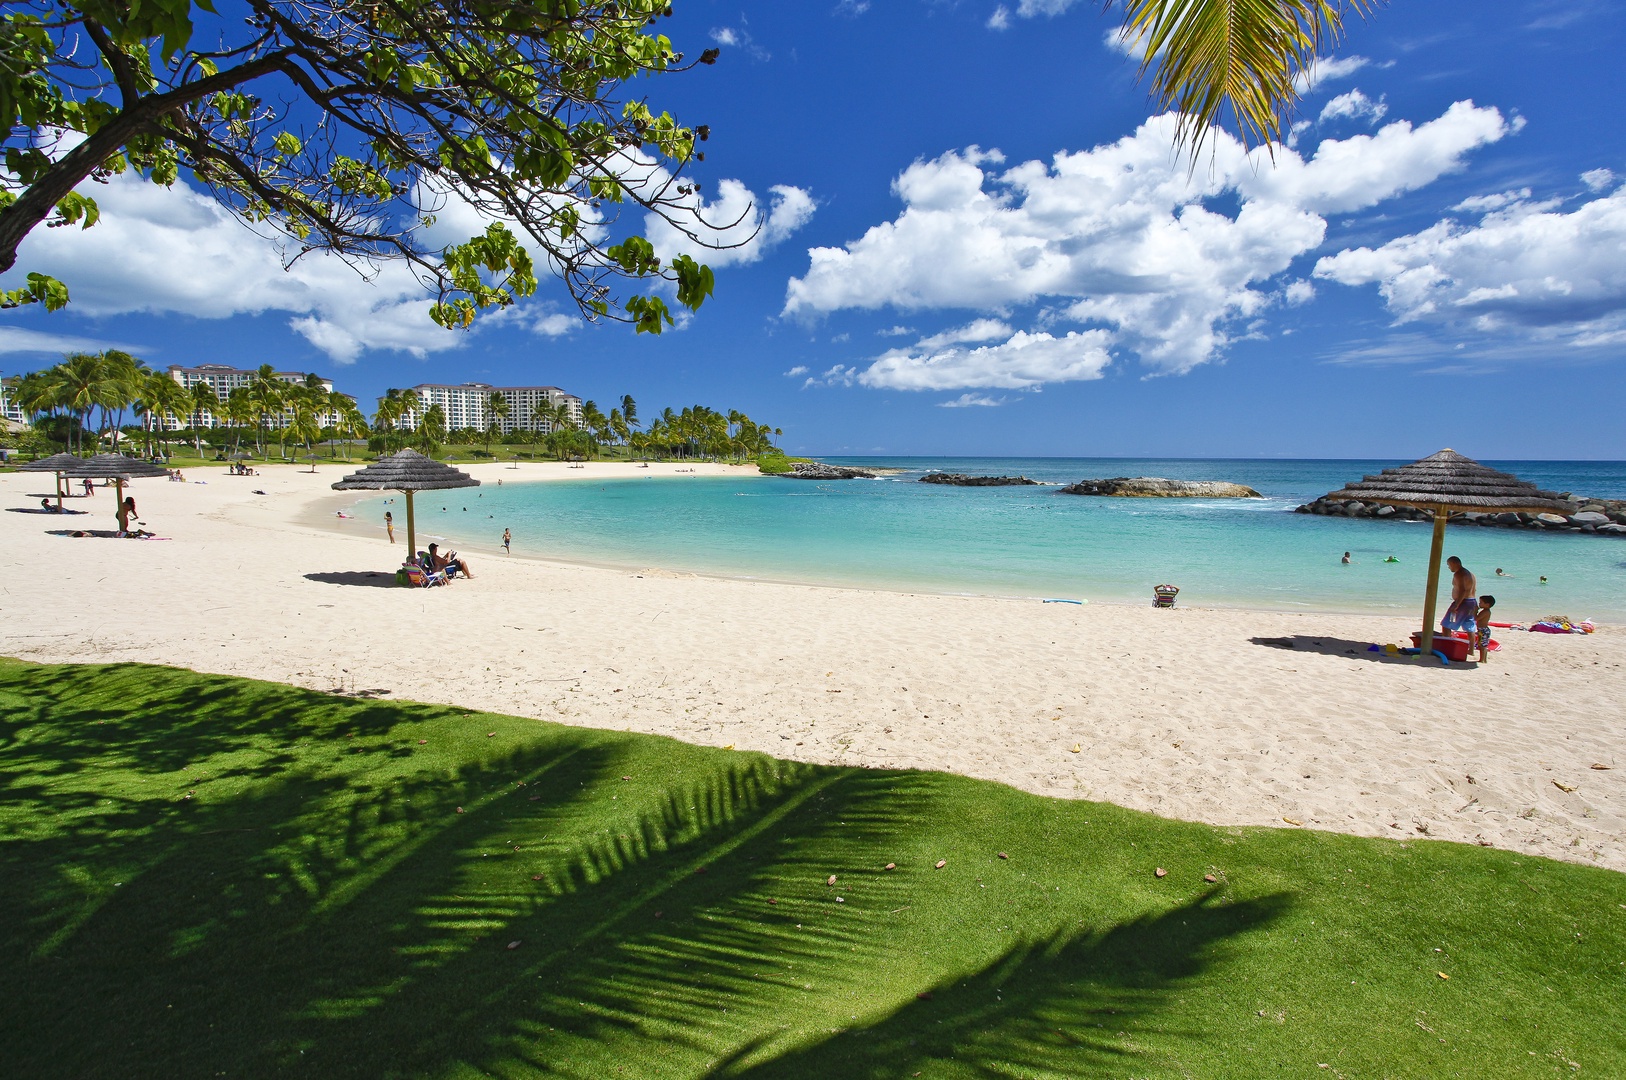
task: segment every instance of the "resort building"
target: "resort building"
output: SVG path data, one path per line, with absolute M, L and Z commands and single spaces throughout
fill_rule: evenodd
M 421 384 L 412 388 L 424 410 L 439 404 L 445 415 L 447 429 L 474 428 L 484 430 L 494 419 L 499 431 L 505 435 L 516 430 L 546 434 L 553 430 L 551 411 L 559 405 L 567 405 L 573 426 L 581 423 L 582 399 L 553 386 L 499 387 L 481 383 L 458 384 Z M 491 396 L 500 394 L 509 407 L 507 416 L 493 417 L 490 408 Z M 416 430 L 419 415 L 409 414 L 401 418 L 400 426 L 403 431 Z
M 224 401 L 233 390 L 250 387 L 256 375 L 253 369 L 242 369 L 222 364 L 203 364 L 193 367 L 170 365 L 167 374 L 189 392 L 199 383 L 208 385 L 218 398 Z M 182 420 L 173 418 L 168 424 L 172 429 L 190 426 L 212 428 L 224 423 L 207 410 L 200 410 Z M 297 386 L 305 386 L 308 377 L 306 372 L 278 371 L 274 376 L 278 381 Z M 285 427 L 292 422 L 292 409 L 268 418 L 268 424 L 275 428 Z M 325 427 L 338 422 L 338 415 L 329 409 L 319 412 L 319 422 Z M 323 389 L 331 394 L 334 385 L 330 379 L 318 377 Z
M 21 409 L 15 402 L 15 392 L 21 378 L 17 376 L 8 376 L 0 379 L 0 418 L 15 424 L 22 424 L 27 421 Z

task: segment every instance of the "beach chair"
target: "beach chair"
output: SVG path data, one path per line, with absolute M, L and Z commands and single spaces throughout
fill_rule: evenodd
M 1174 608 L 1177 595 L 1180 590 L 1175 586 L 1164 584 L 1154 586 L 1154 599 L 1153 604 L 1154 608 L 1163 608 L 1170 609 Z
M 398 579 L 408 586 L 417 587 L 430 587 L 438 585 L 446 585 L 449 580 L 443 571 L 430 572 L 415 564 L 408 563 L 403 565 L 398 573 Z

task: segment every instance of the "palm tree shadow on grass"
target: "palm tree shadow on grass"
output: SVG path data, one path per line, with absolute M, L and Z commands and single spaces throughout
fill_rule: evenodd
M 18 736 L 0 744 L 7 810 L 0 826 L 0 1044 L 25 1076 L 99 1077 L 137 1074 L 387 1076 L 456 1072 L 605 1076 L 616 1054 L 658 1052 L 663 1074 L 698 1074 L 734 1047 L 719 1075 L 831 1075 L 891 1075 L 905 1062 L 953 1058 L 975 1076 L 1004 1066 L 1077 1071 L 1121 1058 L 1115 1031 L 1144 1028 L 1167 995 L 1202 975 L 1226 938 L 1274 918 L 1286 901 L 1202 902 L 1092 935 L 1073 929 L 1009 951 L 971 976 L 950 979 L 863 1032 L 788 1050 L 765 1035 L 799 1012 L 828 1012 L 829 989 L 854 986 L 896 947 L 884 915 L 934 879 L 882 871 L 878 855 L 918 844 L 945 812 L 949 780 L 930 774 L 810 767 L 749 755 L 723 756 L 618 734 L 547 726 L 509 752 L 472 753 L 454 768 L 417 762 L 398 728 L 453 713 L 440 707 L 353 701 L 287 688 L 157 669 L 118 666 L 0 671 L 0 711 Z M 178 790 L 101 790 L 99 769 L 139 762 L 149 775 L 216 755 L 238 788 L 234 795 L 184 802 Z M 285 752 L 297 740 L 331 748 L 314 759 Z M 837 907 L 824 879 L 838 872 L 849 902 Z M 651 778 L 644 796 L 621 784 L 627 774 Z M 674 753 L 690 755 L 686 765 L 663 774 Z
M 1066 930 L 1014 946 L 969 976 L 945 979 L 877 1022 L 834 1032 L 828 1037 L 775 1054 L 760 1040 L 737 1051 L 710 1073 L 713 1077 L 770 1080 L 836 1075 L 853 1078 L 891 1077 L 931 1066 L 931 1076 L 1118 1076 L 1142 1057 L 1137 1037 L 1157 1028 L 1157 1014 L 1170 996 L 1184 990 L 1196 991 L 1203 975 L 1223 959 L 1224 945 L 1238 935 L 1265 927 L 1287 911 L 1291 901 L 1285 893 L 1228 904 L 1211 891 L 1162 914 L 1150 914 L 1097 933 Z
M 0 699 L 31 736 L 3 747 L 24 779 L 10 794 L 34 798 L 36 829 L 9 830 L 0 849 L 0 906 L 14 917 L 0 933 L 0 1031 L 11 1059 L 36 1076 L 122 1076 L 148 1065 L 183 1074 L 316 1068 L 325 1075 L 395 1075 L 500 1059 L 548 1060 L 561 1040 L 646 1037 L 652 1025 L 699 1055 L 736 1043 L 764 975 L 791 957 L 810 966 L 837 954 L 847 963 L 875 950 L 837 924 L 791 933 L 802 913 L 793 896 L 770 918 L 763 897 L 815 882 L 841 854 L 826 840 L 838 824 L 922 813 L 907 776 L 796 766 L 753 756 L 666 787 L 605 831 L 604 806 L 635 750 L 652 766 L 647 740 L 557 728 L 533 745 L 445 772 L 320 772 L 277 758 L 237 774 L 249 787 L 235 798 L 190 802 L 173 790 L 108 798 L 93 783 L 100 756 L 166 768 L 274 735 L 273 743 L 315 733 L 304 712 L 317 705 L 343 726 L 364 721 L 383 735 L 433 708 L 339 701 L 318 694 L 149 669 L 145 692 L 112 668 L 100 670 L 124 712 L 63 696 L 66 713 L 38 707 L 73 669 L 24 669 Z M 396 747 L 382 742 L 339 752 L 396 768 Z M 739 1003 L 733 1021 L 714 1023 L 717 1000 Z

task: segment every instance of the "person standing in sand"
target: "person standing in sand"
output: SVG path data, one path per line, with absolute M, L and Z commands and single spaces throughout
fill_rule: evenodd
M 385 524 L 389 540 L 393 544 L 395 541 L 393 518 L 391 511 L 386 511 L 384 517 Z
M 1487 661 L 1491 635 L 1490 618 L 1495 602 L 1495 597 L 1488 594 L 1478 599 L 1475 617 L 1476 633 L 1474 642 L 1478 649 L 1478 662 L 1482 664 Z
M 511 533 L 509 529 L 505 527 L 502 538 L 502 544 L 505 550 L 505 553 L 511 555 Z
M 1452 572 L 1452 600 L 1442 621 L 1442 629 L 1448 634 L 1456 630 L 1472 632 L 1476 627 L 1476 614 L 1478 606 L 1476 597 L 1477 583 L 1475 576 L 1464 566 L 1458 557 L 1452 556 L 1447 559 L 1447 566 Z

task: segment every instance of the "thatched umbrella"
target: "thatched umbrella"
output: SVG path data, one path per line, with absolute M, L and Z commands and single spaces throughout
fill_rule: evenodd
M 168 476 L 169 470 L 161 466 L 115 453 L 102 453 L 87 459 L 81 459 L 64 470 L 64 475 L 71 478 L 114 479 L 116 486 L 116 507 L 122 507 L 124 500 L 124 483 L 129 479 Z
M 63 452 L 46 458 L 19 466 L 19 471 L 36 472 L 50 472 L 55 474 L 57 510 L 61 512 L 63 495 L 62 482 L 64 475 L 69 468 L 83 463 L 83 459 L 71 453 Z
M 381 459 L 331 485 L 334 490 L 395 490 L 404 492 L 406 499 L 409 558 L 416 557 L 413 494 L 422 490 L 438 490 L 479 486 L 480 482 L 462 471 L 434 460 L 414 450 L 406 449 Z
M 1432 510 L 1434 525 L 1423 617 L 1421 652 L 1426 657 L 1432 652 L 1440 567 L 1446 523 L 1454 513 L 1481 512 L 1567 513 L 1571 507 L 1557 493 L 1541 489 L 1510 474 L 1494 470 L 1448 448 L 1404 467 L 1387 469 L 1326 496 L 1329 501 L 1355 501 Z

